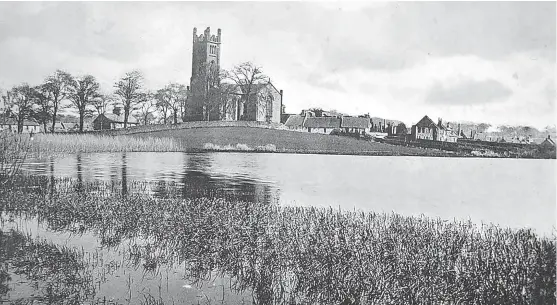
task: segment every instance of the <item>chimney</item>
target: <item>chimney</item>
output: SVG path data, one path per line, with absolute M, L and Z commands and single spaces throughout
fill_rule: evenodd
M 219 28 L 217 32 L 218 42 L 221 42 L 221 29 Z
M 442 127 L 442 119 L 440 118 L 438 118 L 438 126 L 441 127 Z
M 188 86 L 186 87 L 187 91 L 190 91 L 190 86 Z

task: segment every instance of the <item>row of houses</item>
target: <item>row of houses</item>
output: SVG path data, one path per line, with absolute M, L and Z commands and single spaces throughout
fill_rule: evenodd
M 45 129 L 41 125 L 34 120 L 30 119 L 23 120 L 22 133 L 43 133 Z M 0 118 L 0 131 L 6 131 L 14 133 L 18 133 L 18 124 L 16 119 L 10 118 Z M 56 122 L 54 128 L 54 132 L 74 132 L 79 130 L 79 123 L 75 122 Z M 91 124 L 85 121 L 84 126 L 84 130 L 92 130 Z M 52 126 L 50 122 L 47 126 L 48 132 L 52 132 Z
M 11 118 L 3 118 L 1 119 L 0 120 L 0 131 L 6 131 L 14 133 L 18 133 L 18 126 L 17 121 Z M 24 120 L 23 123 L 23 128 L 22 133 L 37 133 L 42 132 L 42 129 L 38 123 L 32 120 Z
M 456 130 L 448 123 L 443 123 L 442 118 L 436 123 L 426 115 L 408 130 L 403 124 L 398 124 L 384 120 L 376 121 L 372 118 L 367 117 L 337 116 L 327 116 L 315 117 L 313 113 L 306 110 L 299 115 L 290 115 L 284 124 L 288 129 L 313 133 L 329 134 L 335 130 L 352 133 L 357 133 L 361 134 L 378 132 L 393 135 L 405 136 L 411 140 L 425 140 L 449 142 L 457 142 L 457 138 L 467 138 L 460 129 L 460 125 Z
M 115 108 L 114 112 L 101 114 L 91 121 L 89 118 L 84 121 L 84 131 L 95 130 L 119 129 L 124 127 L 124 115 L 120 112 L 118 108 Z M 74 132 L 79 130 L 79 123 L 75 122 L 56 122 L 54 126 L 54 132 Z M 30 118 L 23 121 L 23 128 L 22 133 L 42 133 L 44 128 L 38 123 Z M 17 120 L 7 117 L 0 117 L 0 131 L 4 130 L 16 133 L 18 130 Z M 130 115 L 127 122 L 128 127 L 140 125 L 136 118 Z M 47 127 L 48 132 L 52 132 L 52 126 L 50 122 Z
M 307 132 L 312 133 L 329 134 L 335 130 L 343 131 L 345 132 L 362 134 L 370 131 L 371 123 L 369 118 L 354 117 L 346 116 L 330 117 L 324 116 L 320 117 L 316 117 L 309 112 L 302 115 L 292 115 L 285 121 L 285 127 L 290 130 Z

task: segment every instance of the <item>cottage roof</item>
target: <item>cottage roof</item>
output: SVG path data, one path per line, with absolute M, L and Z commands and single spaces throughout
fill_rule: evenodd
M 285 126 L 290 127 L 303 127 L 304 117 L 300 115 L 290 115 L 286 121 L 285 124 Z
M 541 144 L 542 145 L 548 145 L 555 146 L 555 142 L 550 138 L 549 137 L 545 139 Z
M 441 127 L 439 126 L 437 126 L 427 115 L 423 117 L 419 122 L 415 124 L 415 126 L 420 127 L 431 127 L 432 125 L 437 127 Z
M 109 120 L 114 123 L 123 123 L 124 121 L 124 114 L 118 115 L 111 113 L 106 113 L 104 114 L 100 114 L 102 115 Z M 131 114 L 128 118 L 128 123 L 135 124 L 137 124 L 137 121 Z
M 304 123 L 304 127 L 311 128 L 340 128 L 341 120 L 340 118 L 332 117 L 307 117 Z
M 369 118 L 351 117 L 342 117 L 341 126 L 343 128 L 357 128 L 364 129 L 369 128 L 370 123 L 370 119 Z

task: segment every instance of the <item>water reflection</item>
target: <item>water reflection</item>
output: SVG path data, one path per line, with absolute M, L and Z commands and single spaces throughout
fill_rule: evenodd
M 39 174 L 48 174 L 50 178 L 61 177 L 75 178 L 77 182 L 75 191 L 83 195 L 82 182 L 101 181 L 110 181 L 114 184 L 121 184 L 121 194 L 128 195 L 128 181 L 144 181 L 149 182 L 149 191 L 159 198 L 175 197 L 178 193 L 184 198 L 201 198 L 207 196 L 238 199 L 251 202 L 269 203 L 278 201 L 280 190 L 275 184 L 244 173 L 232 172 L 219 172 L 215 170 L 215 164 L 219 162 L 210 154 L 184 154 L 178 153 L 168 154 L 162 153 L 157 159 L 149 155 L 136 154 L 123 153 L 119 154 L 98 154 L 93 156 L 84 154 L 78 154 L 71 156 L 57 159 L 52 157 L 44 161 L 48 168 L 41 167 L 41 162 L 34 162 L 24 165 L 24 169 Z M 247 161 L 243 166 L 252 166 L 255 161 Z M 51 183 L 51 188 L 55 184 Z
M 132 181 L 146 181 L 150 192 L 160 198 L 179 196 L 190 198 L 198 198 L 207 195 L 225 198 L 237 197 L 247 201 L 267 203 L 277 201 L 282 205 L 326 207 L 330 206 L 347 210 L 359 209 L 365 211 L 394 212 L 410 216 L 423 215 L 445 219 L 471 220 L 478 224 L 491 222 L 515 228 L 533 228 L 540 234 L 550 235 L 555 225 L 556 178 L 555 173 L 556 163 L 545 160 L 478 159 L 395 157 L 378 157 L 232 153 L 191 154 L 179 153 L 101 153 L 63 156 L 44 160 L 30 160 L 23 169 L 34 174 L 73 178 L 85 181 L 111 181 L 120 193 L 130 194 L 127 185 Z

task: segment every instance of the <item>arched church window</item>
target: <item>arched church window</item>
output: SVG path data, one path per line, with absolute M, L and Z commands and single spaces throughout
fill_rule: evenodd
M 271 121 L 272 117 L 272 113 L 273 113 L 272 109 L 273 103 L 273 98 L 270 94 L 266 99 L 266 119 L 269 123 Z

